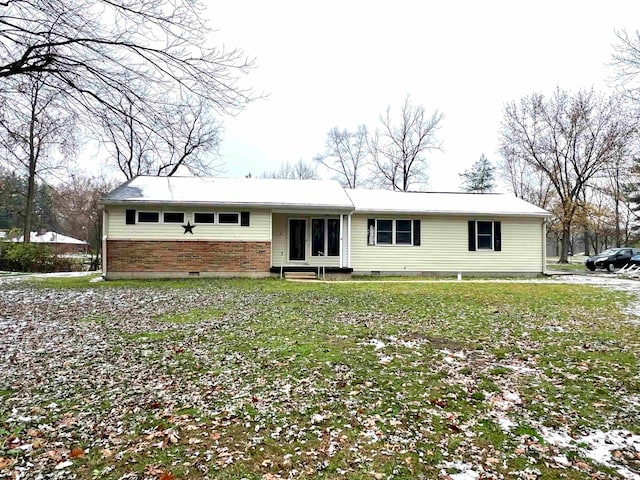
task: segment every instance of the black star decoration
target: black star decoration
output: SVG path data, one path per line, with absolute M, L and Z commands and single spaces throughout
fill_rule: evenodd
M 184 229 L 184 234 L 188 233 L 193 234 L 193 228 L 195 228 L 195 225 L 191 225 L 189 221 L 188 221 L 186 225 L 181 225 Z

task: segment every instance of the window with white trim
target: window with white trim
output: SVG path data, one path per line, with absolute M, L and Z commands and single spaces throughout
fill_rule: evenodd
M 493 250 L 493 222 L 489 221 L 477 221 L 477 249 L 482 250 Z
M 311 234 L 312 256 L 339 256 L 339 220 L 330 218 L 329 219 L 317 218 L 311 219 Z
M 470 220 L 468 222 L 468 231 L 469 251 L 491 251 L 500 252 L 502 249 L 502 227 L 500 221 L 492 221 Z
M 369 218 L 367 221 L 367 245 L 385 245 L 408 246 L 420 246 L 421 242 L 421 229 L 420 225 L 421 221 L 418 219 L 379 219 Z
M 194 222 L 194 224 L 214 224 L 215 222 L 215 213 L 211 212 L 194 212 L 193 216 Z
M 239 225 L 240 223 L 240 214 L 238 213 L 220 212 L 222 213 L 218 213 L 218 223 L 220 224 L 224 224 Z
M 158 211 L 153 212 L 149 211 L 137 211 L 137 223 L 159 223 L 160 219 L 160 215 Z
M 393 240 L 394 220 L 384 220 L 376 219 L 376 245 L 393 245 Z
M 163 223 L 184 223 L 185 219 L 185 214 L 182 212 L 163 212 Z

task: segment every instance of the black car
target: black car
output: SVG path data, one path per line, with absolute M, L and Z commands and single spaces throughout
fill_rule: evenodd
M 640 249 L 624 247 L 626 248 L 616 248 L 608 249 L 595 256 L 586 259 L 585 264 L 589 270 L 593 271 L 597 268 L 605 269 L 611 272 L 616 268 L 622 268 L 631 262 L 631 257 L 640 255 Z
M 629 263 L 632 265 L 636 266 L 640 266 L 640 254 L 639 254 L 632 257 Z

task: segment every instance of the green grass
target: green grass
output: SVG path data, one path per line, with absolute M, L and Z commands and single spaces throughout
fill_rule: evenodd
M 628 296 L 585 286 L 552 284 L 439 282 L 431 283 L 297 283 L 274 280 L 211 279 L 89 282 L 86 277 L 40 279 L 33 284 L 42 289 L 134 289 L 142 297 L 161 289 L 189 296 L 188 289 L 215 295 L 224 291 L 224 301 L 200 308 L 172 311 L 148 318 L 134 331 L 115 324 L 116 343 L 105 349 L 108 355 L 128 353 L 126 368 L 150 370 L 163 390 L 149 388 L 143 404 L 136 405 L 136 394 L 124 390 L 114 402 L 108 388 L 94 385 L 91 418 L 117 418 L 123 432 L 111 438 L 113 455 L 105 456 L 84 431 L 76 436 L 85 440 L 89 453 L 74 463 L 73 472 L 80 478 L 117 479 L 129 471 L 142 475 L 153 468 L 171 473 L 177 478 L 261 478 L 268 473 L 285 477 L 294 470 L 300 478 L 374 478 L 377 473 L 395 478 L 438 478 L 444 460 L 477 461 L 473 458 L 498 458 L 482 468 L 511 479 L 526 468 L 538 468 L 542 478 L 591 478 L 588 472 L 555 468 L 544 453 L 524 457 L 513 453 L 525 439 L 547 449 L 541 432 L 542 426 L 570 431 L 623 428 L 640 434 L 637 419 L 621 400 L 640 393 L 639 369 L 640 333 L 615 306 L 627 303 Z M 68 404 L 81 413 L 84 391 L 68 390 Z M 500 411 L 496 402 L 516 391 L 519 401 Z M 89 326 L 109 322 L 102 314 L 77 318 Z M 179 439 L 158 449 L 169 427 L 179 432 Z M 496 421 L 496 411 L 510 419 L 516 427 L 505 431 Z M 12 390 L 0 391 L 0 400 L 11 397 Z M 594 471 L 608 472 L 607 468 L 593 464 Z M 74 368 L 92 370 L 91 362 Z M 116 409 L 121 404 L 133 406 L 122 412 Z M 575 461 L 584 460 L 576 448 Z M 9 415 L 0 408 L 0 420 Z

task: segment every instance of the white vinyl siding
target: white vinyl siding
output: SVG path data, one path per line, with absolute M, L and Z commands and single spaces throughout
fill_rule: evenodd
M 512 272 L 533 273 L 542 271 L 542 218 L 496 217 L 501 223 L 502 251 L 483 250 L 468 251 L 468 221 L 474 218 L 459 216 L 410 216 L 421 221 L 420 239 L 422 245 L 403 248 L 398 248 L 392 245 L 367 245 L 367 218 L 380 218 L 399 219 L 398 215 L 383 217 L 378 215 L 353 214 L 352 219 L 351 264 L 355 272 L 385 271 L 392 272 Z
M 325 218 L 315 215 L 281 214 L 274 213 L 272 229 L 273 230 L 272 249 L 272 266 L 290 265 L 297 266 L 311 266 L 340 267 L 340 256 L 311 256 L 311 219 Z M 306 219 L 307 229 L 307 249 L 305 261 L 289 261 L 288 246 L 288 218 Z M 325 217 L 339 219 L 339 216 L 330 216 Z
M 271 241 L 271 211 L 266 209 L 250 210 L 250 226 L 245 226 L 229 224 L 197 224 L 193 229 L 193 234 L 184 234 L 184 230 L 180 223 L 149 223 L 125 224 L 125 207 L 107 207 L 109 216 L 108 229 L 106 233 L 111 240 L 201 240 L 238 241 Z M 206 212 L 210 209 L 187 207 L 183 209 L 173 206 L 165 209 L 159 206 L 154 207 L 145 207 L 140 211 L 156 211 L 161 213 L 181 211 L 185 213 L 184 222 L 189 222 L 194 225 L 193 212 Z M 228 210 L 213 207 L 210 212 L 223 213 L 238 213 L 238 209 Z

